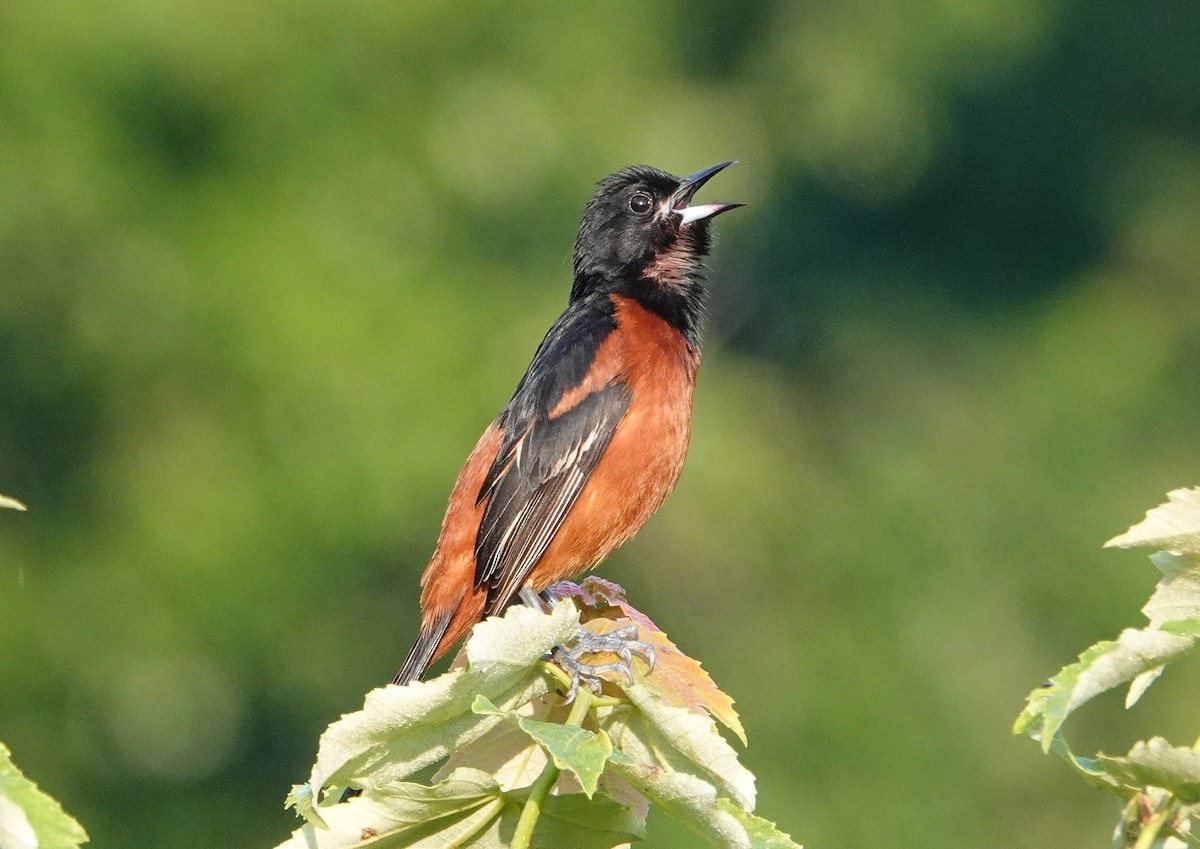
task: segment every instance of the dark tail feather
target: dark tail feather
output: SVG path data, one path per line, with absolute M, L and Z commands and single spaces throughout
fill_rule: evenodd
M 421 678 L 429 664 L 438 645 L 445 633 L 455 609 L 451 607 L 428 622 L 423 623 L 419 634 L 393 683 L 403 685 Z

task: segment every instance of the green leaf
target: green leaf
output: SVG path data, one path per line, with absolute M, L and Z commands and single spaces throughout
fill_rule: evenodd
M 434 779 L 439 780 L 458 768 L 467 766 L 484 770 L 493 775 L 505 791 L 529 787 L 542 771 L 548 759 L 545 751 L 514 723 L 502 722 L 482 737 L 456 750 L 435 774 Z M 536 716 L 543 717 L 550 715 L 552 708 L 548 698 L 544 697 L 535 700 L 521 708 L 522 713 L 531 708 Z
M 508 843 L 532 783 L 550 758 L 563 773 L 552 794 L 544 800 L 532 846 L 608 849 L 642 838 L 647 807 L 652 800 L 719 847 L 795 849 L 795 844 L 767 821 L 752 815 L 755 796 L 754 781 L 708 712 L 673 703 L 662 693 L 639 682 L 622 688 L 630 701 L 594 707 L 588 729 L 564 725 L 564 707 L 553 697 L 536 663 L 552 645 L 568 640 L 577 628 L 574 605 L 558 604 L 550 617 L 521 607 L 478 627 L 467 648 L 468 666 L 429 682 L 374 691 L 363 711 L 335 723 L 323 736 L 312 782 L 294 789 L 289 802 L 308 818 L 287 849 L 339 849 L 351 846 L 425 847 L 446 846 L 499 849 Z M 447 781 L 484 776 L 490 783 L 454 797 L 457 807 L 447 808 Z M 446 759 L 432 789 L 402 781 L 413 770 Z M 339 805 L 339 787 L 361 787 L 362 794 Z M 531 646 L 519 647 L 538 627 L 543 630 Z M 477 650 L 485 636 L 490 655 Z
M 1193 554 L 1177 554 L 1166 551 L 1161 551 L 1151 555 L 1150 559 L 1163 574 L 1163 578 L 1157 585 L 1154 593 L 1142 610 L 1152 623 L 1200 618 L 1200 556 Z
M 779 831 L 774 823 L 746 812 L 726 799 L 718 799 L 717 806 L 730 816 L 736 819 L 744 829 L 749 840 L 749 845 L 755 849 L 801 849 L 788 834 Z
M 612 849 L 646 837 L 644 816 L 604 796 L 589 799 L 581 794 L 550 795 L 543 804 L 541 814 L 532 837 L 532 846 L 541 849 Z M 514 809 L 505 811 L 505 820 L 511 815 L 514 826 L 518 812 Z
M 485 833 L 500 814 L 505 804 L 495 779 L 479 770 L 461 769 L 432 787 L 412 783 L 396 782 L 368 789 L 363 795 L 342 803 L 329 802 L 320 806 L 320 825 L 310 821 L 294 832 L 292 837 L 277 849 L 338 849 L 355 846 L 401 846 L 426 848 L 475 845 L 474 839 Z
M 1200 752 L 1187 747 L 1175 747 L 1159 736 L 1145 742 L 1138 742 L 1125 757 L 1113 757 L 1101 755 L 1099 759 L 1111 774 L 1118 777 L 1126 783 L 1138 787 L 1157 787 L 1169 791 L 1181 801 L 1187 804 L 1200 803 Z
M 518 718 L 518 726 L 548 751 L 558 768 L 572 772 L 578 779 L 585 795 L 589 798 L 595 793 L 599 779 L 609 758 L 613 753 L 613 747 L 605 731 L 594 732 L 581 728 Z
M 313 788 L 308 785 L 293 785 L 286 798 L 284 808 L 294 808 L 298 815 L 307 820 L 313 820 L 316 816 L 313 809 L 316 803 Z
M 324 827 L 308 822 L 276 849 L 345 849 L 363 847 L 422 849 L 505 849 L 521 813 L 521 794 L 504 794 L 493 776 L 478 770 L 462 768 L 431 787 L 415 783 L 397 782 L 366 789 L 363 794 L 344 803 L 327 802 L 320 807 Z M 644 826 L 639 817 L 612 800 L 599 797 L 590 801 L 578 793 L 546 798 L 531 844 L 542 849 L 556 849 L 567 846 L 583 849 L 611 849 L 644 837 Z
M 1157 680 L 1165 669 L 1165 665 L 1161 665 L 1137 675 L 1130 684 L 1125 700 L 1124 707 L 1128 709 L 1133 707 L 1153 682 Z
M 1149 511 L 1143 521 L 1106 543 L 1106 547 L 1161 546 L 1172 550 L 1155 552 L 1150 559 L 1164 575 L 1142 611 L 1150 621 L 1150 628 L 1124 630 L 1116 641 L 1098 642 L 1080 655 L 1077 663 L 1065 667 L 1048 684 L 1033 691 L 1014 726 L 1014 733 L 1026 732 L 1041 739 L 1043 750 L 1048 751 L 1063 722 L 1075 709 L 1106 690 L 1130 682 L 1125 702 L 1127 708 L 1133 706 L 1162 672 L 1165 664 L 1193 648 L 1200 634 L 1200 488 L 1175 490 L 1168 495 L 1168 502 Z
M 541 773 L 549 759 L 545 750 L 514 722 L 504 722 L 476 741 L 456 751 L 433 777 L 438 780 L 461 766 L 470 766 L 487 771 L 497 778 L 505 791 L 528 788 Z M 649 806 L 649 801 L 610 769 L 600 775 L 598 791 L 604 798 L 615 801 L 628 810 L 630 816 L 644 828 Z M 556 694 L 533 700 L 515 712 L 526 719 L 563 723 L 570 711 Z M 561 774 L 553 792 L 562 794 L 575 792 L 578 781 L 569 770 Z M 625 758 L 620 752 L 614 751 L 609 760 Z
M 603 730 L 597 733 L 578 727 L 536 720 L 521 716 L 511 711 L 501 711 L 483 696 L 477 696 L 471 709 L 477 714 L 507 717 L 549 753 L 559 770 L 568 770 L 576 776 L 585 795 L 589 798 L 596 792 L 599 779 L 613 750 L 611 742 Z
M 569 639 L 577 629 L 578 613 L 570 601 L 557 604 L 549 615 L 520 606 L 512 606 L 502 618 L 491 618 L 476 626 L 466 646 L 467 665 L 426 682 L 417 682 L 404 686 L 390 685 L 368 693 L 363 709 L 332 724 L 321 737 L 317 759 L 307 786 L 315 799 L 328 786 L 380 786 L 406 777 L 422 768 L 442 760 L 495 727 L 502 718 L 472 713 L 471 706 L 476 695 L 483 695 L 504 709 L 512 709 L 548 692 L 549 685 L 536 666 L 538 660 L 555 645 Z M 297 805 L 297 812 L 319 817 L 325 807 Z M 303 803 L 304 793 L 293 791 L 292 798 Z
M 1105 547 L 1120 547 L 1125 548 L 1143 546 L 1154 547 L 1174 552 L 1200 554 L 1200 487 L 1176 490 L 1169 493 L 1167 502 L 1148 511 L 1144 520 L 1120 535 L 1105 543 Z
M 642 684 L 636 683 L 623 689 L 637 710 L 617 709 L 597 714 L 619 751 L 638 763 L 676 772 L 689 773 L 713 784 L 747 811 L 753 811 L 755 800 L 754 776 L 738 761 L 736 752 L 719 732 L 710 716 L 668 704 Z
M 1110 791 L 1125 798 L 1135 795 L 1140 790 L 1137 786 L 1128 784 L 1110 772 L 1105 764 L 1098 758 L 1078 756 L 1072 753 L 1061 734 L 1056 734 L 1051 738 L 1048 750 L 1062 759 L 1085 780 L 1096 787 Z M 1034 739 L 1039 739 L 1038 734 L 1033 734 Z
M 59 803 L 43 792 L 13 764 L 9 750 L 0 743 L 0 846 L 4 849 L 74 849 L 88 840 L 87 834 L 77 821 L 63 811 Z
M 0 508 L 8 508 L 26 512 L 26 506 L 22 503 L 8 496 L 0 495 Z
M 666 813 L 688 826 L 713 845 L 725 849 L 800 849 L 789 836 L 775 829 L 774 825 L 745 811 L 741 806 L 726 798 L 720 797 L 712 784 L 694 775 L 665 769 L 646 763 L 620 762 L 614 759 L 612 768 Z
M 1014 725 L 1014 733 L 1038 734 L 1044 751 L 1049 751 L 1051 742 L 1068 715 L 1097 695 L 1159 668 L 1168 661 L 1193 648 L 1200 635 L 1200 621 L 1190 621 L 1165 623 L 1160 626 L 1140 630 L 1125 629 L 1116 641 L 1105 641 L 1094 645 L 1081 654 L 1078 661 L 1064 668 L 1045 685 L 1031 692 L 1027 699 L 1027 704 Z

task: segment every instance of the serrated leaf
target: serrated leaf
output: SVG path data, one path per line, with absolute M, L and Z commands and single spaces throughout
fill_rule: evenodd
M 752 811 L 755 803 L 755 778 L 739 761 L 731 745 L 719 733 L 713 720 L 708 716 L 666 703 L 643 684 L 636 682 L 624 690 L 636 710 L 615 708 L 610 711 L 597 711 L 598 722 L 605 728 L 619 751 L 634 762 L 665 771 L 689 773 L 713 785 L 747 811 Z
M 505 717 L 516 724 L 520 729 L 549 753 L 559 770 L 568 770 L 576 776 L 585 795 L 590 799 L 595 793 L 599 779 L 613 750 L 611 742 L 604 731 L 594 732 L 579 727 L 531 719 L 509 711 L 500 710 L 483 696 L 477 696 L 471 709 L 478 714 Z
M 1158 666 L 1136 676 L 1130 684 L 1123 706 L 1128 709 L 1135 705 L 1153 682 L 1161 675 L 1166 666 Z
M 1179 489 L 1168 493 L 1168 501 L 1148 511 L 1144 520 L 1133 526 L 1129 530 L 1105 543 L 1105 547 L 1123 547 L 1150 546 L 1179 553 L 1186 552 L 1200 555 L 1200 487 L 1188 489 Z
M 457 768 L 468 766 L 486 771 L 495 777 L 504 791 L 528 787 L 542 771 L 548 759 L 545 751 L 514 723 L 502 722 L 480 738 L 456 750 L 435 774 L 434 780 L 440 780 Z M 544 719 L 554 714 L 555 706 L 550 697 L 540 697 L 517 709 L 521 714 Z M 565 718 L 565 711 L 560 718 Z
M 1200 802 L 1200 753 L 1190 748 L 1173 746 L 1160 736 L 1147 741 L 1137 743 L 1126 756 L 1120 757 L 1100 755 L 1099 759 L 1113 775 L 1118 776 L 1127 783 L 1141 788 L 1155 787 L 1167 790 L 1187 805 Z
M 1124 798 L 1128 798 L 1137 793 L 1137 786 L 1128 785 L 1108 771 L 1107 767 L 1097 758 L 1078 756 L 1072 753 L 1061 734 L 1056 734 L 1049 740 L 1048 752 L 1061 758 L 1085 780 L 1096 787 L 1110 791 Z M 1030 735 L 1036 739 L 1041 740 L 1036 732 Z
M 652 645 L 656 651 L 656 663 L 653 671 L 640 677 L 649 690 L 659 695 L 667 702 L 700 713 L 707 713 L 728 727 L 745 746 L 747 739 L 732 699 L 718 688 L 699 662 L 680 651 L 665 633 L 626 599 L 623 587 L 595 576 L 589 576 L 578 585 L 567 582 L 558 583 L 550 590 L 555 596 L 576 598 L 588 607 L 581 609 L 581 621 L 599 634 L 632 623 L 639 628 L 639 639 Z
M 459 769 L 431 787 L 415 783 L 395 782 L 368 789 L 360 796 L 343 803 L 328 802 L 320 806 L 325 828 L 310 822 L 295 831 L 278 849 L 342 849 L 376 847 L 415 849 L 506 849 L 521 812 L 522 798 L 504 794 L 493 776 L 475 769 Z M 546 798 L 531 843 L 540 849 L 569 846 L 581 849 L 612 849 L 644 836 L 644 824 L 621 805 L 601 797 L 590 801 L 578 794 Z
M 549 752 L 558 768 L 562 770 L 568 770 L 576 776 L 585 795 L 590 799 L 596 791 L 598 781 L 614 748 L 606 733 L 590 731 L 576 727 L 519 718 L 518 725 Z
M 1151 622 L 1150 628 L 1124 630 L 1117 640 L 1097 643 L 1080 655 L 1078 662 L 1066 667 L 1045 686 L 1036 690 L 1027 698 L 1027 705 L 1014 727 L 1015 732 L 1044 729 L 1039 735 L 1045 750 L 1067 716 L 1080 705 L 1111 688 L 1131 681 L 1124 705 L 1132 707 L 1162 672 L 1166 662 L 1193 648 L 1200 630 L 1200 555 L 1190 550 L 1200 543 L 1200 488 L 1170 492 L 1169 502 L 1148 512 L 1145 521 L 1107 542 L 1106 546 L 1160 545 L 1185 549 L 1181 552 L 1159 551 L 1149 558 L 1164 575 L 1142 611 Z
M 491 773 L 505 791 L 528 787 L 539 776 L 548 760 L 545 750 L 514 722 L 504 722 L 476 741 L 456 751 L 434 776 L 435 780 L 440 780 L 456 768 L 469 765 Z M 612 770 L 605 770 L 600 776 L 598 792 L 629 810 L 632 817 L 644 825 L 649 809 L 649 801 Z M 570 711 L 558 695 L 537 698 L 513 712 L 524 718 L 563 724 Z M 551 792 L 563 794 L 583 791 L 571 771 L 562 774 Z M 609 760 L 623 758 L 622 753 L 614 750 Z
M 284 807 L 294 809 L 299 816 L 306 820 L 313 820 L 317 818 L 313 812 L 316 802 L 313 788 L 308 785 L 293 785 L 285 799 Z
M 14 509 L 20 511 L 26 511 L 27 509 L 24 504 L 8 496 L 0 495 L 0 508 L 5 508 Z M 1 847 L 5 844 L 0 844 Z
M 750 813 L 745 812 L 728 800 L 723 798 L 717 800 L 718 807 L 739 821 L 745 830 L 751 846 L 755 849 L 801 849 L 788 834 L 779 831 L 774 823 Z
M 1105 641 L 1094 645 L 1081 654 L 1078 661 L 1064 668 L 1045 685 L 1031 692 L 1027 699 L 1027 704 L 1014 726 L 1014 733 L 1038 733 L 1044 751 L 1049 751 L 1050 743 L 1069 714 L 1094 697 L 1112 688 L 1133 680 L 1193 648 L 1200 635 L 1200 621 L 1164 623 L 1160 628 L 1125 629 L 1116 641 Z
M 294 832 L 292 837 L 277 849 L 342 849 L 346 847 L 386 846 L 437 849 L 448 846 L 470 846 L 500 814 L 505 804 L 495 779 L 479 770 L 462 769 L 432 787 L 412 783 L 396 782 L 371 788 L 360 796 L 343 803 L 320 804 L 320 826 L 310 821 Z
M 571 603 L 559 603 L 548 615 L 520 606 L 512 606 L 502 618 L 491 618 L 476 626 L 466 646 L 467 665 L 426 682 L 417 682 L 404 686 L 390 685 L 368 693 L 363 709 L 332 724 L 321 737 L 317 758 L 308 785 L 315 797 L 329 785 L 382 785 L 407 777 L 419 769 L 447 758 L 455 750 L 480 737 L 501 721 L 500 717 L 473 714 L 470 704 L 480 693 L 505 709 L 514 708 L 548 692 L 549 684 L 535 666 L 544 653 L 575 634 L 579 614 Z
M 613 769 L 666 813 L 688 826 L 713 845 L 722 849 L 801 849 L 787 835 L 775 829 L 773 824 L 754 816 L 732 801 L 719 795 L 712 784 L 694 775 L 644 763 L 613 762 Z
M 645 838 L 645 816 L 603 795 L 588 799 L 581 794 L 551 795 L 544 801 L 541 814 L 532 837 L 532 846 L 538 849 L 611 849 Z M 508 849 L 505 842 L 502 849 Z
M 1161 551 L 1150 555 L 1150 559 L 1163 574 L 1162 580 L 1157 584 L 1154 592 L 1142 611 L 1152 623 L 1190 619 L 1200 619 L 1200 556 L 1193 554 L 1177 554 L 1166 551 Z
M 589 801 L 580 793 L 574 792 L 577 782 L 569 772 L 562 773 L 552 792 L 563 795 L 549 797 L 543 804 L 543 813 L 533 834 L 533 845 L 547 849 L 578 845 L 579 835 L 567 840 L 563 835 L 564 821 L 580 823 L 597 840 L 605 839 L 606 832 L 621 838 L 610 845 L 623 845 L 644 835 L 649 802 L 609 769 L 601 777 L 598 796 Z M 479 740 L 453 755 L 434 778 L 439 778 L 456 764 L 470 763 L 491 773 L 505 791 L 528 788 L 541 772 L 548 759 L 545 751 L 514 723 L 504 722 Z M 522 714 L 532 707 L 531 716 L 567 716 L 560 702 L 538 699 L 521 709 Z M 552 815 L 548 820 L 547 809 Z
M 0 795 L 0 847 L 15 849 L 37 849 L 39 842 L 37 835 L 25 811 L 7 797 Z
M 87 834 L 76 820 L 64 812 L 60 804 L 25 777 L 12 761 L 10 751 L 0 743 L 0 846 L 4 849 L 74 849 L 88 840 Z

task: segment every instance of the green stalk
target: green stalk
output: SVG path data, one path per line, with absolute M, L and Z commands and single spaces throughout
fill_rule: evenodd
M 1138 838 L 1134 845 L 1134 849 L 1151 849 L 1159 837 L 1161 830 L 1175 811 L 1173 796 L 1168 795 L 1161 805 L 1143 825 Z
M 513 836 L 509 849 L 529 849 L 533 831 L 546 798 L 559 777 L 560 771 L 547 752 L 547 763 L 542 772 L 530 787 L 529 793 Z M 593 694 L 585 684 L 579 688 L 569 714 L 564 725 L 580 727 L 592 704 Z
M 566 690 L 570 685 L 571 677 L 556 664 L 546 659 L 542 659 L 538 663 L 540 669 L 561 685 L 562 689 Z M 592 694 L 592 707 L 610 707 L 629 703 L 628 698 Z M 1196 744 L 1200 747 L 1200 741 Z

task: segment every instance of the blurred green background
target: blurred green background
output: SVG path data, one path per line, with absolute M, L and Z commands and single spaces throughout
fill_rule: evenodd
M 811 848 L 1107 845 L 1117 806 L 1008 730 L 1027 692 L 1088 644 L 1135 623 L 1157 574 L 1140 553 L 1099 550 L 1174 487 L 1197 484 L 1200 335 L 1200 9 L 1193 0 L 1064 3 L 1045 0 L 833 0 L 827 3 L 384 3 L 69 0 L 0 4 L 0 489 L 31 508 L 0 517 L 0 733 L 20 766 L 84 822 L 98 847 L 271 847 L 297 823 L 281 806 L 289 784 L 306 779 L 320 730 L 391 676 L 415 631 L 415 591 L 459 463 L 508 395 L 566 296 L 574 226 L 595 179 L 639 161 L 680 173 L 737 157 L 704 196 L 753 204 L 718 221 L 711 316 L 690 459 L 677 492 L 641 535 L 602 567 L 737 699 L 751 742 L 744 759 L 760 778 L 760 812 Z M 1079 750 L 1120 749 L 1149 732 L 1194 740 L 1200 663 L 1163 680 L 1129 716 L 1106 697 L 1067 728 Z M 694 846 L 672 822 L 652 819 L 649 846 Z

